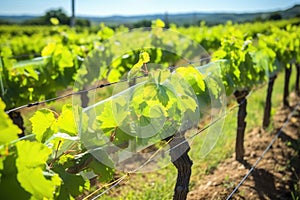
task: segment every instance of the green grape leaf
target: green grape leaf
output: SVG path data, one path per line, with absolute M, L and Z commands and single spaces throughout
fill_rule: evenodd
M 162 85 L 158 85 L 156 89 L 157 91 L 157 97 L 159 101 L 160 101 L 162 105 L 166 107 L 169 101 L 169 97 L 167 93 L 168 88 Z
M 59 51 L 54 53 L 56 54 L 60 54 L 61 56 L 61 58 L 59 60 L 58 65 L 61 70 L 65 68 L 66 67 L 73 67 L 74 63 L 73 62 L 73 57 L 71 52 L 67 49 L 62 47 L 61 52 Z
M 163 22 L 161 19 L 157 19 L 152 21 L 152 25 L 151 26 L 155 28 L 164 28 L 165 26 L 164 20 Z
M 49 43 L 48 45 L 43 48 L 41 55 L 44 57 L 44 56 L 48 56 L 52 55 L 55 50 L 56 46 L 56 44 L 54 43 Z
M 53 134 L 45 143 L 47 146 L 53 150 L 51 157 L 53 159 L 62 155 L 72 147 L 75 143 L 79 141 L 79 137 L 75 136 L 71 136 L 65 133 L 55 133 L 57 134 Z
M 39 80 L 39 76 L 37 72 L 34 70 L 34 66 L 33 65 L 30 65 L 24 69 L 29 73 L 30 77 L 31 77 L 38 81 Z
M 139 125 L 142 126 L 146 126 L 150 124 L 151 123 L 151 119 L 150 118 L 143 115 L 139 118 Z
M 71 162 L 73 162 L 72 166 L 68 167 L 67 172 L 72 174 L 76 174 L 80 172 L 85 169 L 94 158 L 91 154 L 86 151 L 87 152 L 81 153 L 83 154 L 78 154 L 76 155 L 76 159 Z
M 115 131 L 115 137 L 113 141 L 114 144 L 118 146 L 118 145 L 122 145 L 119 147 L 122 148 L 121 146 L 124 145 L 126 146 L 125 143 L 128 142 L 128 141 L 133 139 L 133 136 L 130 135 L 126 133 L 119 128 L 118 127 Z M 99 150 L 99 152 L 101 155 L 102 159 L 106 160 L 105 161 L 105 163 L 109 163 L 111 167 L 112 165 L 113 167 L 113 164 L 111 160 L 109 158 L 105 152 L 100 152 Z
M 73 113 L 72 106 L 71 104 L 67 104 L 63 106 L 61 115 L 59 117 L 57 120 L 57 125 L 60 132 L 63 132 L 68 134 L 72 136 L 78 135 L 77 134 L 77 130 Z
M 157 88 L 155 84 L 153 83 L 147 83 L 149 84 L 145 84 L 145 86 L 143 88 L 143 99 L 151 99 L 155 98 L 157 94 L 157 90 L 156 90 Z
M 17 127 L 19 126 L 14 125 L 12 121 L 6 113 L 4 112 L 5 106 L 5 105 L 0 98 L 0 119 L 1 117 L 0 124 L 0 145 L 6 144 L 14 140 L 18 139 L 18 133 L 19 135 L 22 131 Z
M 58 165 L 54 167 L 53 172 L 54 170 L 57 174 L 58 173 L 62 180 L 62 184 L 59 192 L 59 196 L 56 198 L 59 199 L 63 200 L 68 199 L 74 199 L 69 196 L 76 197 L 81 194 L 82 194 L 83 190 L 86 189 L 88 190 L 90 186 L 88 180 L 84 180 L 82 176 L 77 174 L 71 174 L 67 172 L 66 171 L 61 165 Z
M 169 103 L 167 113 L 168 111 L 168 115 L 172 117 L 175 120 L 180 120 L 182 118 L 183 112 L 180 110 L 182 110 L 178 104 L 177 101 L 173 101 L 176 99 L 174 97 L 174 100 Z
M 133 66 L 127 75 L 127 80 L 130 80 L 137 77 L 141 72 L 142 66 L 143 66 L 143 62 L 144 61 L 140 60 L 134 65 Z
M 60 20 L 55 17 L 51 17 L 50 20 L 51 24 L 55 25 L 59 25 L 60 22 L 58 21 Z
M 42 110 L 38 110 L 30 119 L 31 124 L 32 122 L 32 133 L 36 135 L 36 139 L 39 141 L 43 142 L 50 137 L 54 132 L 51 128 L 56 121 L 53 112 L 47 109 L 40 109 Z
M 20 141 L 16 144 L 18 156 L 16 163 L 16 164 L 19 169 L 24 168 L 30 168 L 41 167 L 41 168 L 45 167 L 45 164 L 48 159 L 48 158 L 52 151 L 49 148 L 42 144 L 37 142 L 24 141 Z
M 70 164 L 68 164 L 72 162 L 73 159 L 74 161 L 75 156 L 70 154 L 64 154 L 60 156 L 59 159 L 58 163 L 61 165 L 63 165 L 69 167 Z
M 94 159 L 89 165 L 89 169 L 90 167 L 94 172 L 94 173 L 98 175 L 98 180 L 101 182 L 108 182 L 112 180 L 113 178 L 114 173 L 114 169 L 111 168 Z
M 210 92 L 214 97 L 215 98 L 217 99 L 219 97 L 221 90 L 219 83 L 214 80 L 213 78 L 209 78 L 207 81 L 207 83 L 208 87 L 207 87 Z M 233 87 L 233 85 L 230 85 L 229 88 L 232 89 Z M 230 82 L 225 82 L 228 84 L 233 83 L 229 81 Z
M 17 176 L 20 183 L 23 188 L 27 191 L 32 194 L 32 198 L 37 199 L 41 199 L 45 198 L 52 199 L 57 187 L 61 185 L 61 180 L 57 174 L 52 175 L 50 180 L 44 176 L 42 169 L 38 168 L 32 169 L 33 168 L 28 168 L 28 169 L 20 171 L 19 172 Z
M 59 178 L 58 174 L 52 174 L 43 172 L 47 160 L 52 151 L 49 148 L 42 144 L 37 142 L 23 141 L 19 141 L 21 142 L 16 143 L 17 154 L 18 156 L 16 160 L 16 166 L 18 170 L 17 178 L 21 185 L 27 192 L 31 193 L 33 198 L 37 199 L 41 199 L 45 198 L 52 199 L 57 187 L 59 187 L 61 183 L 61 179 Z M 46 175 L 49 176 L 51 177 L 46 177 Z
M 157 48 L 156 51 L 156 58 L 154 62 L 155 63 L 160 63 L 161 62 L 162 54 L 162 50 L 159 48 Z
M 153 101 L 149 100 L 150 101 L 144 102 L 143 108 L 144 107 L 142 112 L 140 113 L 144 116 L 152 118 L 159 118 L 167 114 L 165 110 L 161 104 L 157 101 Z
M 118 125 L 122 123 L 128 115 L 127 103 L 126 96 L 125 98 L 121 96 L 120 97 L 112 100 L 112 110 L 113 116 L 115 119 Z
M 233 73 L 237 79 L 240 79 L 240 75 L 241 73 L 239 69 L 237 68 L 235 68 L 233 72 Z
M 183 106 L 185 109 L 189 109 L 194 112 L 195 112 L 198 106 L 196 102 L 193 98 L 186 96 L 181 96 L 181 102 Z
M 16 160 L 17 156 L 15 155 L 15 151 L 9 153 L 9 155 L 6 155 L 2 152 L 1 151 L 1 155 L 5 155 L 0 157 L 0 162 L 3 164 L 2 169 L 0 169 L 1 178 L 0 181 L 0 189 L 1 187 L 0 194 L 0 199 L 30 199 L 30 195 L 31 196 L 29 192 L 25 191 L 23 187 L 21 187 L 20 183 L 17 179 L 18 170 L 16 166 Z
M 121 75 L 122 75 L 118 69 L 111 69 L 107 79 L 109 82 L 116 82 L 120 80 Z
M 105 104 L 103 112 L 100 112 L 102 113 L 95 118 L 100 121 L 101 125 L 100 126 L 102 129 L 107 128 L 111 128 L 116 127 L 118 126 L 118 122 L 122 122 L 122 120 L 126 117 L 126 113 L 120 110 L 123 108 L 116 102 L 112 102 L 115 104 L 113 106 L 111 101 L 107 101 L 109 102 L 105 102 Z M 120 114 L 117 113 L 121 112 L 120 113 Z
M 112 35 L 113 37 L 114 31 L 114 30 L 108 27 L 103 23 L 101 23 L 100 26 L 101 30 L 99 31 L 98 31 L 97 35 L 101 37 L 102 40 L 105 40 L 111 37 Z
M 148 53 L 144 51 L 142 51 L 139 56 L 139 58 L 142 62 L 143 63 L 148 63 L 150 61 L 150 57 Z
M 196 93 L 197 93 L 205 91 L 205 83 L 202 74 L 195 68 L 191 66 L 187 66 L 189 67 L 180 67 L 176 69 L 176 73 L 180 75 L 184 80 L 186 80 Z
M 213 61 L 220 59 L 222 59 L 226 57 L 227 53 L 227 52 L 222 49 L 220 49 L 216 51 L 213 53 L 214 58 L 213 56 Z
M 115 120 L 113 114 L 112 116 L 112 112 L 107 109 L 105 109 L 100 115 L 95 118 L 101 122 L 101 128 L 109 128 L 116 127 L 117 125 L 117 124 Z

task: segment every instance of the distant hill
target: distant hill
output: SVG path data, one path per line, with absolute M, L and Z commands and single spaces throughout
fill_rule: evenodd
M 9 21 L 15 23 L 20 23 L 26 20 L 32 19 L 37 17 L 39 16 L 29 15 L 16 15 L 12 16 L 4 15 L 0 15 L 0 19 Z
M 293 6 L 293 7 L 283 11 L 279 12 L 282 16 L 284 18 L 291 18 L 296 16 L 300 16 L 300 5 L 297 5 Z
M 206 21 L 207 24 L 215 24 L 224 23 L 230 20 L 234 22 L 242 22 L 251 21 L 259 19 L 263 20 L 269 18 L 273 14 L 278 14 L 284 19 L 288 19 L 296 16 L 300 16 L 300 5 L 296 5 L 288 9 L 271 12 L 245 13 L 210 13 L 198 12 L 194 13 L 174 14 L 166 14 L 168 13 L 162 14 L 145 15 L 133 16 L 119 16 L 101 17 L 77 16 L 81 18 L 90 20 L 93 24 L 97 24 L 101 22 L 111 25 L 127 24 L 131 24 L 139 22 L 143 20 L 153 20 L 158 18 L 166 20 L 171 23 L 175 23 L 179 25 L 191 24 L 195 24 L 202 20 Z M 14 23 L 20 23 L 26 20 L 32 19 L 38 16 L 23 15 L 21 16 L 0 16 L 0 19 L 13 22 Z

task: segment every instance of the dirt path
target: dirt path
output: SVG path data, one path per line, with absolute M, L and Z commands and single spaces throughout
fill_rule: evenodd
M 232 199 L 292 199 L 291 193 L 296 185 L 300 186 L 300 129 L 300 108 L 298 107 L 297 111 L 286 126 L 282 131 L 279 138 L 275 142 L 270 150 L 266 153 L 264 158 L 260 162 L 255 169 L 238 190 L 235 194 Z M 245 143 L 245 148 L 246 152 L 245 157 L 246 162 L 242 164 L 234 160 L 234 155 L 220 164 L 213 173 L 202 178 L 200 186 L 196 186 L 194 190 L 189 192 L 188 197 L 189 200 L 210 199 L 225 199 L 232 192 L 234 188 L 242 179 L 266 148 L 277 133 L 286 120 L 293 108 L 278 110 L 273 119 L 275 128 L 271 133 L 265 131 L 260 128 L 254 129 L 246 134 Z M 300 98 L 292 94 L 291 97 L 291 104 L 293 107 L 300 102 Z

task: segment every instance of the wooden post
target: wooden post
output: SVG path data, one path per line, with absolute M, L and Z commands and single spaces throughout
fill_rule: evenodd
M 84 108 L 88 107 L 89 100 L 88 93 L 87 91 L 80 93 L 81 105 L 82 108 Z M 86 89 L 85 87 L 84 90 Z
M 268 127 L 270 123 L 270 119 L 271 111 L 272 102 L 271 100 L 272 94 L 274 83 L 277 77 L 277 75 L 275 75 L 271 77 L 270 76 L 268 86 L 266 99 L 265 104 L 264 112 L 263 123 L 262 125 L 264 129 Z
M 76 23 L 75 14 L 75 0 L 71 0 L 71 8 L 72 14 L 70 24 L 71 27 L 74 27 Z
M 296 80 L 295 87 L 295 91 L 298 96 L 300 96 L 300 91 L 299 86 L 300 88 L 299 84 L 300 74 L 300 65 L 298 62 L 296 65 Z
M 170 154 L 172 162 L 177 169 L 178 175 L 177 173 L 177 177 L 176 184 L 174 190 L 173 200 L 182 200 L 186 199 L 189 189 L 189 184 L 191 173 L 191 168 L 193 163 L 188 155 L 188 153 L 190 149 L 189 145 L 184 136 L 184 133 L 179 133 L 175 135 L 170 143 Z
M 236 146 L 235 148 L 236 154 L 236 160 L 242 162 L 244 159 L 244 137 L 246 126 L 247 123 L 246 123 L 245 119 L 247 115 L 246 106 L 247 108 L 247 101 L 246 96 L 250 93 L 246 90 L 242 91 L 236 91 L 234 94 L 237 101 L 239 105 L 238 115 L 237 126 Z
M 290 65 L 289 69 L 288 67 L 285 67 L 285 78 L 284 87 L 283 102 L 283 106 L 285 107 L 289 107 L 288 97 L 289 95 L 289 87 L 290 77 L 292 69 Z
M 5 91 L 4 90 L 4 82 L 2 78 L 2 75 L 4 78 L 4 74 L 3 76 L 2 74 L 4 70 L 3 67 L 4 69 L 4 62 L 2 58 L 2 56 L 0 56 L 0 81 L 1 95 L 0 95 L 3 99 Z

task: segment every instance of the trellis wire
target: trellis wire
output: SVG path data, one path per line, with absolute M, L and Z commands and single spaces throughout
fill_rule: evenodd
M 102 88 L 117 84 L 124 82 L 127 82 L 127 80 L 121 80 L 121 81 L 103 84 L 83 90 L 78 91 L 48 99 L 20 106 L 6 111 L 7 114 L 11 112 L 19 110 L 30 107 L 38 106 L 38 105 L 54 101 L 71 96 L 76 95 L 101 88 Z M 270 149 L 282 132 L 283 128 L 285 128 L 288 123 L 300 105 L 300 103 L 298 103 L 294 110 L 290 113 L 287 119 L 281 128 L 261 155 L 243 178 L 231 193 L 225 200 L 229 200 L 250 175 L 258 164 L 263 158 Z M 168 150 L 170 151 L 185 143 L 209 128 L 219 121 L 227 116 L 235 109 L 244 103 L 245 103 L 245 100 L 239 104 L 234 106 L 227 112 L 194 134 L 186 139 L 186 140 L 180 143 Z M 157 154 L 161 149 L 161 148 L 156 152 L 138 168 L 130 172 L 113 182 L 111 186 L 92 199 L 94 200 L 100 197 L 118 185 L 131 173 L 135 173 L 139 169 L 147 165 Z M 2 80 L 2 76 L 0 74 L 0 78 L 1 90 L 4 94 L 4 88 Z M 180 66 L 172 66 L 168 69 L 173 70 Z M 189 60 L 188 64 L 193 64 L 200 61 L 191 62 Z M 0 56 L 0 64 L 2 69 L 2 59 Z M 211 58 L 204 58 L 199 61 L 208 60 Z M 141 78 L 146 76 L 140 76 L 136 78 Z M 168 141 L 165 145 L 166 145 L 170 142 Z
M 95 90 L 101 88 L 107 87 L 112 85 L 117 84 L 128 81 L 126 80 L 121 80 L 121 81 L 109 83 L 104 84 L 100 84 L 100 85 L 87 89 L 78 91 L 63 95 L 48 99 L 42 101 L 38 101 L 33 103 L 26 104 L 6 111 L 6 114 L 9 114 L 11 112 L 17 111 L 25 108 L 37 106 L 41 104 L 42 104 L 50 102 L 55 101 L 71 96 L 76 95 L 87 92 L 93 90 Z
M 5 93 L 4 88 L 4 84 L 2 79 L 3 69 L 3 61 L 1 55 L 0 58 L 0 83 L 2 95 L 3 97 Z
M 150 162 L 151 162 L 154 157 L 167 145 L 171 142 L 172 138 L 171 138 L 163 145 L 165 146 L 160 147 L 154 154 L 150 156 L 150 158 L 145 161 L 142 165 L 131 171 L 126 174 L 113 182 L 114 183 L 108 184 L 110 187 L 106 189 L 102 192 L 96 196 L 91 199 L 94 200 L 95 200 L 99 198 L 109 191 L 116 187 L 118 185 L 127 177 L 132 173 L 134 173 L 145 166 Z M 186 139 L 186 140 L 179 143 L 165 152 L 169 152 L 174 149 L 185 143 L 206 130 L 212 126 L 216 123 L 230 114 L 237 108 L 246 102 L 246 99 L 240 103 L 231 107 L 228 111 L 218 118 L 206 126 L 199 130 L 194 134 L 187 138 Z M 90 195 L 83 199 L 88 199 L 91 195 Z M 250 92 L 247 96 L 247 99 L 251 94 Z M 102 187 L 97 190 L 98 191 L 102 189 L 104 188 Z M 92 193 L 95 194 L 95 192 Z
M 129 81 L 127 80 L 121 80 L 119 81 L 110 83 L 102 84 L 101 84 L 97 86 L 71 93 L 59 96 L 52 98 L 47 99 L 42 101 L 38 101 L 33 103 L 29 103 L 12 109 L 4 112 L 7 114 L 8 114 L 15 111 L 21 110 L 25 108 L 33 107 L 50 102 L 55 101 L 68 97 L 75 95 L 80 95 L 78 94 L 84 93 L 89 91 L 107 87 L 113 85 Z M 210 59 L 210 57 L 205 57 L 207 58 L 203 58 L 197 61 L 188 61 L 187 64 L 191 64 L 206 61 L 207 63 Z M 168 68 L 171 72 L 175 69 L 180 67 L 182 66 L 169 66 Z M 139 76 L 135 78 L 137 79 L 142 78 L 148 76 L 145 74 L 144 76 Z M 1 84 L 2 82 L 2 81 L 0 82 Z M 4 87 L 3 90 L 4 92 Z M 1 56 L 0 58 L 1 60 Z M 1 75 L 0 77 L 1 79 Z
M 285 128 L 287 124 L 296 111 L 300 105 L 300 103 L 298 103 L 294 109 L 289 115 L 287 119 L 278 132 L 264 151 L 261 156 L 257 159 L 255 163 L 241 181 L 227 198 L 226 200 L 229 200 L 243 183 L 247 178 L 253 171 L 257 165 L 263 158 L 265 154 L 269 151 L 271 147 L 282 132 L 283 128 Z M 169 151 L 173 150 L 174 149 L 197 136 L 198 135 L 212 126 L 216 123 L 230 114 L 237 108 L 246 102 L 246 98 L 245 100 L 241 102 L 241 103 L 231 107 L 227 112 L 220 117 L 215 120 L 191 136 L 187 138 L 186 137 L 186 141 L 181 142 L 175 146 L 168 150 Z M 141 166 L 134 170 L 130 172 L 113 182 L 113 183 L 110 187 L 106 189 L 98 195 L 92 198 L 92 200 L 95 200 L 99 198 L 109 191 L 116 187 L 118 185 L 128 176 L 132 173 L 136 172 L 136 171 L 144 166 L 146 166 L 157 154 L 162 148 L 162 146 L 158 151 L 154 153 L 151 157 L 142 164 L 142 167 Z M 164 145 L 166 145 L 172 140 L 170 140 Z
M 227 200 L 229 200 L 241 186 L 253 171 L 261 160 L 262 160 L 265 155 L 270 149 L 274 143 L 280 135 L 282 132 L 283 128 L 285 128 L 288 123 L 293 115 L 294 115 L 296 111 L 300 105 L 300 101 L 289 115 L 285 122 L 277 133 L 271 141 L 267 147 L 261 155 L 256 161 L 254 164 L 243 178 L 230 194 L 226 199 Z

